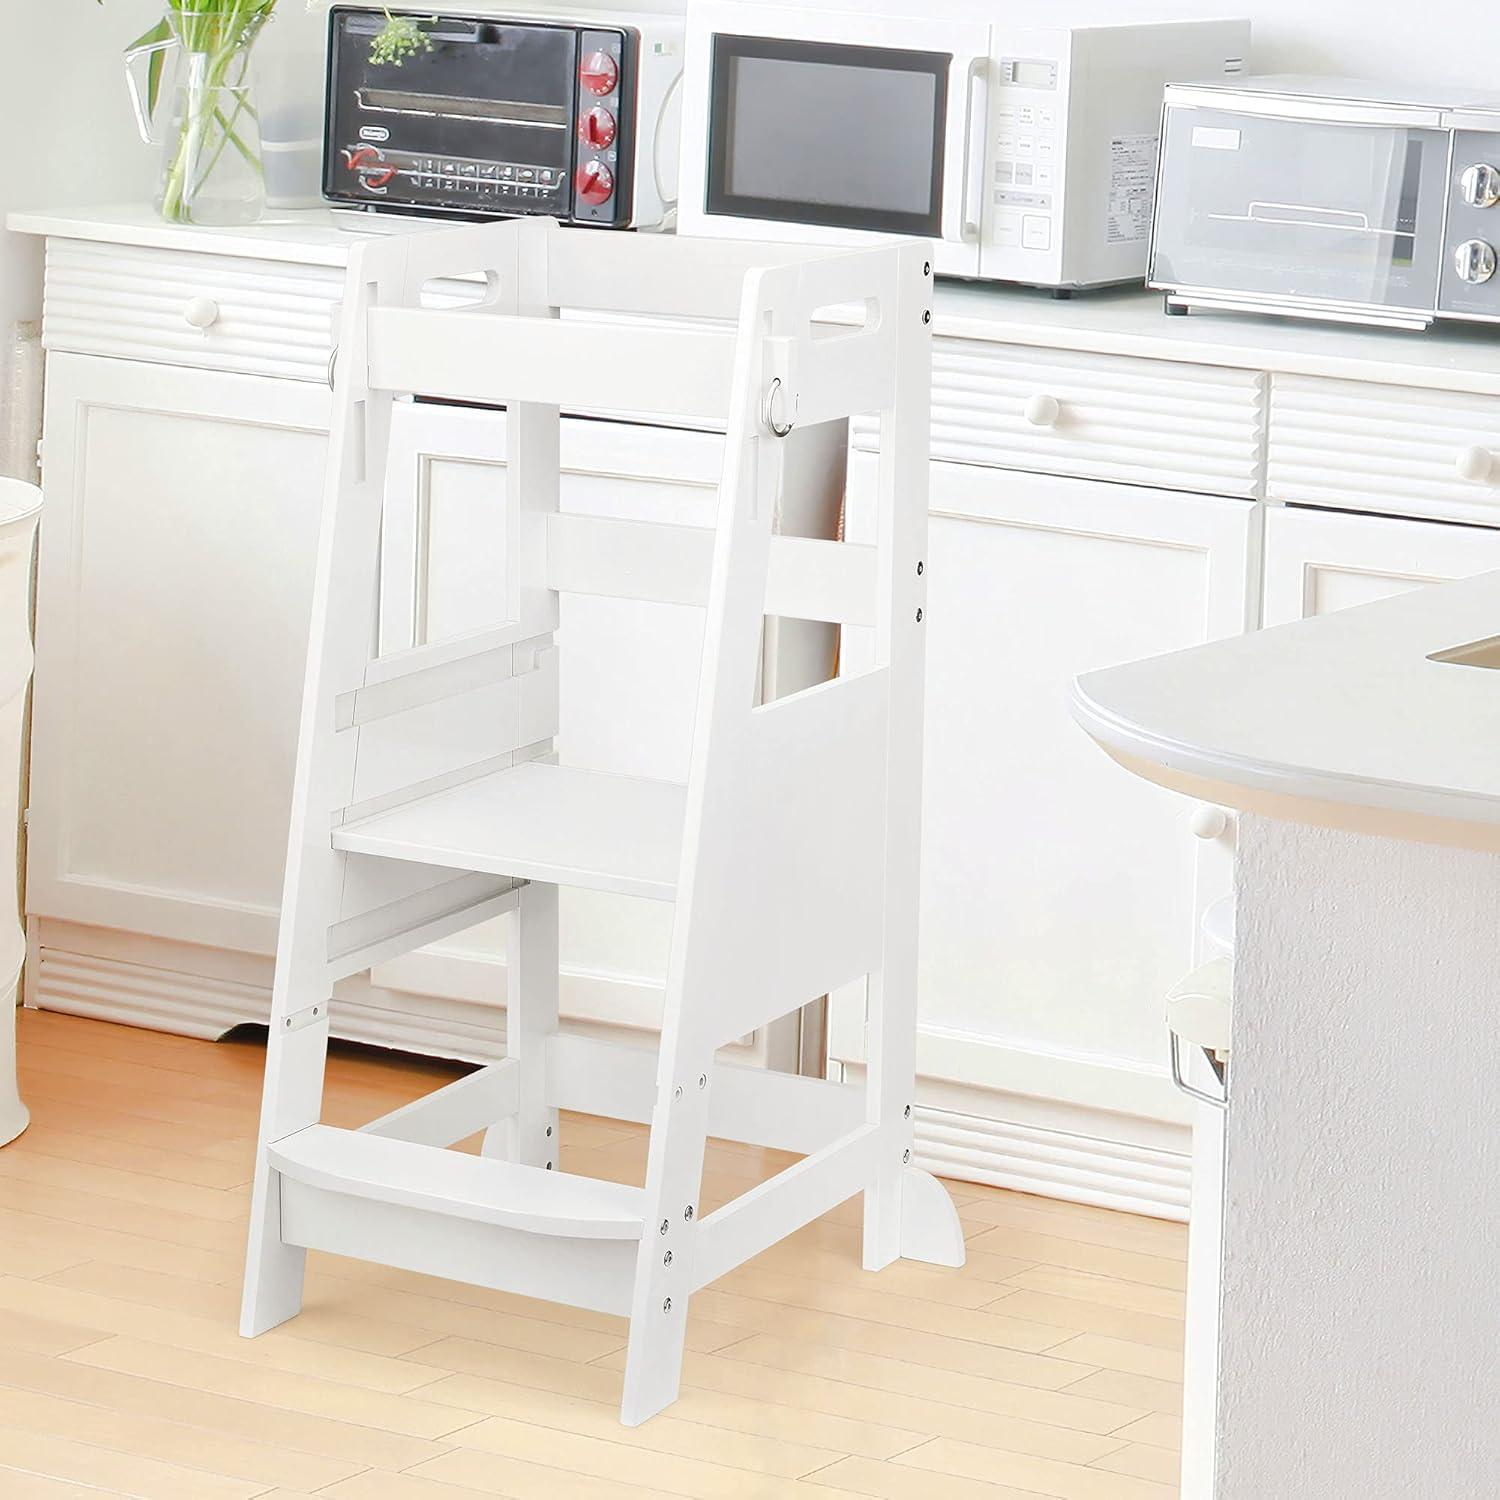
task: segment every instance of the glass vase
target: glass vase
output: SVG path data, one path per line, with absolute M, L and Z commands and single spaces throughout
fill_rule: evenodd
M 199 225 L 235 225 L 255 222 L 265 209 L 265 189 L 259 122 L 253 83 L 253 47 L 264 22 L 264 12 L 248 20 L 220 10 L 168 9 L 162 39 L 126 57 L 143 136 L 161 145 L 162 163 L 156 198 L 157 209 L 168 222 Z M 143 101 L 136 69 L 145 66 L 151 85 Z M 154 116 L 146 101 L 155 103 Z

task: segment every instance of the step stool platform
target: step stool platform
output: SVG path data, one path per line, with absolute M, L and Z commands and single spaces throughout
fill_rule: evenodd
M 538 1233 L 585 1239 L 639 1240 L 643 1223 L 643 1197 L 639 1188 L 319 1124 L 299 1131 L 269 1146 L 269 1161 L 286 1179 L 337 1193 L 437 1212 L 447 1216 Z
M 686 789 L 674 783 L 528 762 L 347 824 L 334 831 L 333 848 L 343 851 L 665 900 L 675 897 L 681 851 Z

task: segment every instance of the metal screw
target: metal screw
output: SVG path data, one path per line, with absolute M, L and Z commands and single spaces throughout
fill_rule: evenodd
M 912 1113 L 912 1106 L 909 1104 L 905 1106 L 904 1113 L 904 1118 L 910 1118 Z
M 680 1100 L 683 1096 L 683 1089 L 681 1086 L 677 1086 L 674 1091 L 674 1100 Z
M 685 1209 L 684 1216 L 687 1221 L 691 1221 L 694 1217 L 694 1208 L 692 1205 L 688 1205 Z
M 919 577 L 923 575 L 925 570 L 924 564 L 922 561 L 918 561 L 916 565 L 916 573 Z
M 552 1161 L 548 1161 L 546 1164 L 546 1170 L 552 1170 L 554 1165 Z
M 673 1253 L 669 1249 L 664 1255 L 663 1262 L 664 1266 L 670 1266 L 673 1261 Z
M 545 1135 L 547 1138 L 551 1138 L 553 1134 L 553 1127 L 549 1125 L 545 1130 Z
M 911 1159 L 912 1153 L 909 1148 L 904 1150 L 902 1159 L 904 1163 L 909 1163 Z
M 663 1307 L 663 1313 L 670 1313 L 672 1309 L 672 1299 L 669 1297 L 664 1300 Z
M 708 1080 L 706 1073 L 700 1075 L 698 1082 L 698 1086 L 700 1090 L 705 1088 Z
M 924 611 L 919 607 L 916 611 L 915 616 L 916 622 L 921 623 L 924 617 Z
M 924 267 L 923 272 L 924 276 L 930 276 L 932 272 L 932 267 L 930 261 L 924 263 Z
M 665 1235 L 669 1232 L 669 1221 L 665 1219 L 661 1222 L 660 1229 L 660 1234 Z
M 316 1005 L 312 1008 L 312 1012 L 315 1016 L 319 1014 L 320 1008 Z
M 930 324 L 932 315 L 930 310 L 924 310 L 922 317 L 922 323 L 926 325 Z

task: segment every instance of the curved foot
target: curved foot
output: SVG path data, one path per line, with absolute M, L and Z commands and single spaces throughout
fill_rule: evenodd
M 966 1256 L 964 1236 L 956 1209 L 943 1184 L 928 1172 L 908 1166 L 903 1173 L 901 1192 L 901 1257 L 908 1259 L 955 1268 L 964 1266 Z

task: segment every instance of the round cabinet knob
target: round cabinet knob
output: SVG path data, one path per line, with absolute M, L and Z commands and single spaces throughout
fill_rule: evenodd
M 1460 175 L 1460 192 L 1465 203 L 1473 207 L 1487 209 L 1500 203 L 1500 169 L 1488 163 L 1479 163 L 1467 167 Z
M 1469 482 L 1485 484 L 1492 482 L 1495 476 L 1496 462 L 1496 454 L 1491 450 L 1481 446 L 1473 446 L 1462 451 L 1458 456 L 1455 466 L 1460 477 Z
M 1216 840 L 1227 832 L 1230 820 L 1227 810 L 1212 804 L 1202 803 L 1195 808 L 1190 823 L 1192 833 L 1197 837 L 1206 841 Z
M 614 92 L 619 80 L 619 68 L 615 59 L 601 49 L 590 54 L 580 66 L 579 79 L 584 89 L 597 96 L 604 96 Z
M 1050 428 L 1056 425 L 1061 413 L 1061 404 L 1054 396 L 1042 394 L 1033 396 L 1027 400 L 1023 409 L 1025 420 L 1031 425 L 1043 428 Z
M 185 321 L 193 328 L 205 331 L 214 325 L 219 320 L 220 310 L 217 303 L 209 297 L 198 297 L 189 301 L 184 310 Z
M 614 190 L 614 180 L 612 172 L 602 161 L 589 161 L 580 165 L 576 172 L 575 185 L 579 197 L 586 203 L 597 205 L 608 201 Z
M 1465 283 L 1482 284 L 1489 281 L 1495 274 L 1497 267 L 1497 255 L 1494 247 L 1486 241 L 1479 239 L 1471 239 L 1461 244 L 1455 252 L 1455 263 L 1457 274 Z
M 583 115 L 578 124 L 578 134 L 584 145 L 596 151 L 606 150 L 614 141 L 617 133 L 617 122 L 610 110 L 602 105 L 596 105 Z

